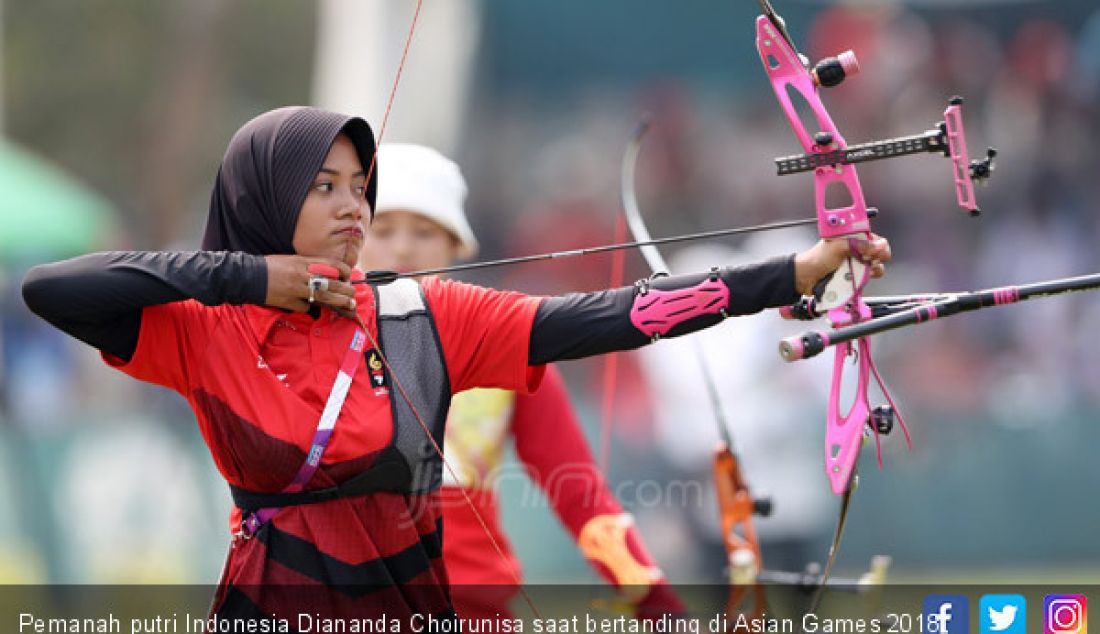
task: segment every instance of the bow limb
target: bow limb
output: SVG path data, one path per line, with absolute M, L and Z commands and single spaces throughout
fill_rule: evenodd
M 727 612 L 738 609 L 752 592 L 751 617 L 762 618 L 766 608 L 764 588 L 758 579 L 763 566 L 759 543 L 752 519 L 754 513 L 766 515 L 770 512 L 770 503 L 754 499 L 744 477 L 714 376 L 699 340 L 692 338 L 691 343 L 693 355 L 697 361 L 721 441 L 715 451 L 713 471 L 719 508 L 723 542 L 726 552 L 731 587 L 727 603 Z M 648 243 L 652 241 L 637 201 L 635 182 L 637 161 L 644 137 L 651 125 L 647 117 L 639 124 L 624 154 L 621 170 L 621 197 L 624 214 L 633 237 L 637 242 Z M 669 274 L 669 267 L 655 245 L 645 244 L 641 249 L 642 254 L 654 275 Z
M 652 239 L 641 213 L 636 194 L 636 166 L 644 138 L 651 126 L 651 120 L 646 116 L 636 128 L 624 154 L 621 169 L 621 199 L 628 226 L 635 241 L 642 244 L 639 249 L 653 274 L 668 273 L 669 267 L 656 246 L 652 244 Z

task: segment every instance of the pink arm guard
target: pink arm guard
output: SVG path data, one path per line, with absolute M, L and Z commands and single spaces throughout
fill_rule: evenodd
M 724 317 L 728 316 L 726 312 L 730 299 L 728 286 L 718 277 L 718 270 L 714 268 L 708 279 L 692 287 L 673 290 L 659 290 L 650 288 L 648 280 L 638 282 L 639 292 L 634 301 L 630 314 L 631 323 L 640 331 L 648 336 L 654 341 L 665 335 L 674 327 L 693 318 L 708 314 L 720 314 Z

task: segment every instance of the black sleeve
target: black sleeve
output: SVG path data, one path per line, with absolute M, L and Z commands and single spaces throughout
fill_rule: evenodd
M 199 251 L 195 252 L 102 252 L 33 267 L 24 280 L 22 290 L 24 301 L 32 311 L 59 329 L 103 351 L 128 361 L 136 350 L 143 307 L 194 298 L 206 305 L 251 303 L 262 304 L 267 293 L 267 271 L 264 257 L 244 253 Z
M 544 300 L 538 308 L 532 330 L 529 349 L 529 364 L 537 365 L 641 347 L 652 340 L 631 323 L 630 312 L 639 289 L 634 286 L 589 293 L 565 295 Z M 730 301 L 726 311 L 729 316 L 753 314 L 767 308 L 792 304 L 800 298 L 794 283 L 794 255 L 742 267 L 720 269 L 717 274 L 730 290 Z M 709 273 L 656 278 L 650 282 L 650 287 L 661 290 L 672 290 L 690 287 L 707 280 Z M 724 318 L 718 314 L 708 314 L 685 321 L 673 327 L 665 337 L 674 337 L 712 326 Z

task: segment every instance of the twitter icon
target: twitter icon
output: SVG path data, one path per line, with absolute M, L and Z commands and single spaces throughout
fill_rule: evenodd
M 981 634 L 1026 634 L 1026 600 L 1022 595 L 1010 594 L 988 594 L 981 597 L 979 610 Z

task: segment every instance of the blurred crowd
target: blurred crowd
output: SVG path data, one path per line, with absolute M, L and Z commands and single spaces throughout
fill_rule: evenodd
M 849 143 L 914 134 L 936 126 L 951 95 L 962 95 L 971 157 L 998 148 L 995 176 L 976 193 L 985 214 L 972 219 L 956 206 L 949 162 L 932 154 L 868 164 L 859 168 L 868 203 L 881 210 L 872 226 L 892 241 L 896 261 L 872 292 L 886 294 L 973 289 L 1099 272 L 1100 124 L 1100 8 L 1081 24 L 1039 17 L 1005 25 L 972 12 L 921 12 L 895 4 L 829 6 L 814 15 L 803 44 L 812 59 L 855 49 L 863 71 L 823 98 Z M 214 581 L 225 532 L 227 501 L 180 398 L 122 378 L 100 364 L 96 354 L 30 316 L 19 298 L 19 280 L 29 261 L 3 262 L 0 280 L 0 581 Z M 621 153 L 642 111 L 654 121 L 637 167 L 638 197 L 655 237 L 812 216 L 812 178 L 805 174 L 776 178 L 771 158 L 797 153 L 797 143 L 760 67 L 731 68 L 725 90 L 662 77 L 627 87 L 590 87 L 556 100 L 535 100 L 480 77 L 457 158 L 470 182 L 469 214 L 486 256 L 511 256 L 604 244 L 615 236 Z M 1057 441 L 1025 452 L 1037 460 L 1066 457 L 1064 465 L 1084 460 L 1100 406 L 1100 369 L 1092 331 L 1100 321 L 1100 293 L 1053 299 L 960 317 L 878 338 L 879 364 L 915 428 L 917 455 L 909 456 L 894 437 L 887 448 L 887 476 L 924 483 L 964 446 L 978 452 L 995 436 L 1012 456 L 1041 436 Z M 803 329 L 767 314 L 725 324 L 705 345 L 753 484 L 772 492 L 778 513 L 760 524 L 770 554 L 786 568 L 820 555 L 835 513 L 819 461 L 830 357 L 792 367 L 783 365 L 774 351 L 778 337 Z M 608 463 L 612 483 L 646 478 L 706 481 L 716 432 L 686 348 L 678 342 L 666 342 L 619 358 Z M 719 540 L 710 498 L 688 511 L 628 499 L 659 559 L 675 580 L 712 579 Z M 611 283 L 611 255 L 518 266 L 462 278 L 537 295 L 603 288 Z M 707 246 L 669 249 L 676 272 L 794 252 L 812 243 L 813 233 L 790 231 Z M 564 364 L 572 395 L 599 453 L 603 359 Z M 625 284 L 649 273 L 638 254 L 626 254 Z M 1053 545 L 1030 553 L 1038 563 L 1067 557 Z M 194 246 L 198 237 L 177 234 L 170 244 Z M 1041 520 L 1027 520 L 1020 531 L 1044 530 Z M 974 480 L 965 469 L 944 486 Z M 985 564 L 996 565 L 1005 554 L 987 551 Z M 565 574 L 545 560 L 547 577 Z M 1068 500 L 1088 492 L 1072 488 L 1063 492 Z M 1013 515 L 995 508 L 989 522 Z M 889 547 L 889 535 L 866 548 Z M 1095 508 L 1075 521 L 1097 520 Z M 1021 468 L 1007 461 L 997 467 L 1007 472 Z M 540 579 L 537 553 L 530 577 Z

